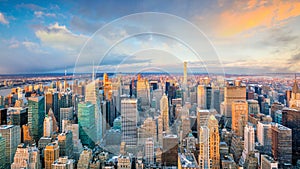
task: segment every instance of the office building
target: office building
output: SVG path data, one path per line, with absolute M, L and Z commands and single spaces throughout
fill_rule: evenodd
M 291 97 L 289 101 L 289 107 L 291 108 L 298 109 L 299 111 L 300 107 L 300 90 L 298 86 L 298 83 L 295 76 L 295 80 L 292 88 L 291 95 Z
M 238 101 L 246 101 L 246 87 L 244 86 L 226 86 L 224 92 L 224 109 L 222 113 L 225 116 L 226 120 L 229 120 L 229 125 L 231 124 L 232 110 L 232 106 L 233 102 Z M 248 107 L 247 108 L 248 110 Z
M 46 115 L 46 117 L 44 119 L 44 123 L 43 128 L 44 126 L 44 132 L 43 136 L 46 137 L 51 137 L 53 132 L 53 121 L 51 116 Z
M 220 139 L 218 125 L 218 121 L 215 117 L 214 115 L 210 115 L 209 119 L 208 120 L 209 138 L 209 158 L 211 161 L 211 168 L 214 169 L 219 169 L 220 167 L 220 145 Z
M 52 169 L 52 165 L 54 161 L 56 161 L 59 157 L 59 147 L 57 142 L 51 142 L 53 143 L 49 143 L 45 148 L 44 151 L 44 155 L 45 169 Z
M 178 137 L 175 135 L 168 134 L 163 137 L 163 143 L 162 150 L 163 148 L 162 159 L 162 164 L 164 164 L 166 166 L 177 166 L 178 164 Z
M 35 169 L 39 169 L 41 168 L 40 159 L 40 154 L 38 148 L 35 146 L 26 146 L 26 145 L 22 143 L 20 144 L 19 144 L 14 157 L 14 161 L 11 165 L 11 169 L 18 169 L 22 168 Z
M 137 98 L 141 100 L 141 106 L 144 107 L 149 107 L 150 105 L 150 87 L 149 83 L 147 79 L 142 79 L 144 78 L 139 77 L 137 81 L 137 86 L 136 91 L 137 89 Z
M 81 153 L 78 161 L 77 168 L 78 169 L 86 169 L 90 167 L 90 161 L 92 158 L 92 151 L 91 149 L 85 148 Z
M 145 153 L 145 160 L 146 164 L 154 164 L 154 140 L 152 138 L 148 138 L 145 143 L 144 151 Z
M 28 108 L 18 107 L 10 107 L 8 110 L 9 113 L 11 118 L 11 124 L 14 125 L 20 125 L 18 126 L 22 127 L 22 125 L 24 125 L 28 123 Z
M 259 101 L 253 100 L 247 100 L 248 104 L 248 114 L 251 115 L 255 115 L 260 113 L 260 108 L 258 102 Z
M 7 108 L 0 108 L 0 125 L 7 125 Z
M 199 167 L 203 169 L 207 168 L 211 168 L 210 150 L 209 137 L 209 128 L 206 126 L 200 126 L 199 131 L 199 154 L 198 161 Z
M 255 143 L 255 135 L 253 126 L 250 125 L 246 125 L 244 128 L 244 147 L 243 151 L 242 156 L 239 162 L 240 165 L 243 166 L 247 158 L 250 153 L 250 152 L 254 151 Z
M 85 101 L 87 102 L 91 102 L 89 103 L 94 104 L 94 113 L 93 113 L 95 121 L 94 120 L 94 125 L 91 126 L 95 126 L 95 130 L 96 132 L 94 133 L 96 137 L 94 141 L 97 143 L 101 140 L 103 135 L 103 131 L 105 131 L 105 128 L 103 128 L 102 119 L 103 121 L 103 115 L 101 109 L 100 99 L 99 92 L 99 80 L 93 80 L 92 82 L 86 85 L 85 92 Z M 79 110 L 79 106 L 78 104 L 78 108 Z
M 44 97 L 42 96 L 36 96 L 34 97 L 29 97 L 28 100 L 28 122 L 30 133 L 33 139 L 37 142 L 39 139 L 39 138 L 43 136 L 43 123 L 45 116 L 45 104 Z
M 243 137 L 244 135 L 244 128 L 246 125 L 248 121 L 248 103 L 245 101 L 241 101 L 241 100 L 239 101 L 233 101 L 232 104 L 232 127 L 231 127 L 233 132 L 238 136 Z
M 73 120 L 73 107 L 69 107 L 67 108 L 60 108 L 60 117 L 59 121 L 60 125 L 59 124 L 60 128 L 60 132 L 63 132 L 62 127 L 63 129 L 62 121 L 65 120 L 69 120 L 69 121 Z
M 97 137 L 95 136 L 97 131 L 95 128 L 95 121 L 94 117 L 95 109 L 95 105 L 90 103 L 91 102 L 82 102 L 78 104 L 78 115 L 79 133 L 79 137 L 81 140 L 83 145 L 87 145 L 91 149 L 94 145 Z
M 137 120 L 138 116 L 137 103 L 137 99 L 122 99 L 121 102 L 121 113 L 122 125 L 121 129 L 122 133 L 122 142 L 124 142 L 129 146 L 136 146 L 137 144 Z
M 73 169 L 75 168 L 74 164 L 75 166 L 75 161 L 73 159 L 69 159 L 68 156 L 62 156 L 64 157 L 60 157 L 55 161 L 54 161 L 52 165 L 52 169 Z
M 269 122 L 261 122 L 259 121 L 257 125 L 257 139 L 259 143 L 263 148 L 262 152 L 263 151 L 265 153 L 270 153 L 271 151 L 272 136 L 271 123 Z
M 164 94 L 161 99 L 160 102 L 160 110 L 163 122 L 163 131 L 169 131 L 169 106 L 168 97 Z
M 282 167 L 285 163 L 287 164 L 291 164 L 292 162 L 292 130 L 289 128 L 282 125 L 276 123 L 272 123 L 271 125 L 272 133 L 272 154 L 275 160 L 278 161 L 280 167 Z
M 4 137 L 5 142 L 6 162 L 6 167 L 8 167 L 13 163 L 13 159 L 16 152 L 17 148 L 21 141 L 21 130 L 19 126 L 9 125 L 1 125 L 0 128 L 0 134 L 2 134 L 3 139 Z
M 296 164 L 297 160 L 299 160 L 300 158 L 300 133 L 300 110 L 291 109 L 287 109 L 287 108 L 282 110 L 282 125 L 287 127 L 291 129 L 292 131 L 292 141 L 293 159 L 293 164 Z
M 72 132 L 70 131 L 65 131 L 67 132 L 60 133 L 58 136 L 58 144 L 60 149 L 59 154 L 59 156 L 68 156 L 69 158 L 73 158 L 73 144 L 72 137 L 73 139 Z
M 6 167 L 6 142 L 4 138 L 3 139 L 1 132 L 0 134 L 0 169 L 5 169 Z
M 276 161 L 271 157 L 267 155 L 261 155 L 260 160 L 261 158 L 261 164 L 260 162 L 261 168 L 262 169 L 278 169 L 278 162 Z
M 206 93 L 206 87 L 203 85 L 198 85 L 197 90 L 197 103 L 199 108 L 202 109 L 207 109 L 207 105 L 206 100 L 207 102 Z

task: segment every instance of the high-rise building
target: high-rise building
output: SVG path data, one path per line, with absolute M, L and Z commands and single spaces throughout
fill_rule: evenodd
M 209 138 L 209 157 L 211 161 L 211 168 L 214 169 L 219 169 L 220 167 L 220 151 L 219 153 L 220 145 L 220 139 L 218 125 L 218 121 L 215 117 L 214 115 L 210 115 L 209 119 L 208 120 Z
M 139 135 L 138 137 L 139 141 L 138 139 L 139 145 L 144 145 L 146 140 L 149 138 L 153 138 L 153 140 L 157 140 L 157 132 L 156 121 L 150 117 L 148 117 L 143 123 L 138 130 L 138 135 Z
M 198 163 L 200 168 L 202 169 L 211 168 L 211 160 L 209 155 L 210 153 L 209 135 L 209 128 L 206 126 L 200 126 L 199 131 L 199 152 Z
M 124 156 L 122 155 L 118 157 L 118 164 L 117 168 L 120 169 L 131 169 L 132 162 L 131 161 L 131 160 L 129 156 Z
M 141 106 L 144 107 L 149 107 L 150 105 L 150 87 L 149 83 L 147 79 L 146 79 L 141 78 L 137 80 L 137 98 L 141 100 Z
M 0 128 L 0 133 L 5 140 L 6 149 L 5 147 L 6 155 L 6 167 L 10 168 L 9 167 L 12 162 L 13 164 L 13 159 L 18 145 L 20 144 L 21 140 L 21 131 L 19 126 L 11 125 L 1 125 Z
M 261 150 L 265 153 L 270 153 L 271 151 L 272 136 L 271 123 L 267 122 L 261 122 L 259 121 L 257 125 L 257 139 L 259 143 L 259 144 L 263 146 L 263 150 Z
M 37 142 L 39 139 L 39 138 L 43 136 L 43 123 L 45 116 L 45 106 L 44 97 L 42 96 L 37 96 L 33 97 L 29 97 L 28 100 L 28 123 L 30 131 L 30 133 L 33 139 Z
M 260 162 L 261 166 L 261 169 L 278 169 L 278 162 L 276 161 L 271 157 L 267 155 L 261 155 L 261 164 Z
M 1 132 L 0 134 L 0 169 L 5 169 L 6 167 L 6 142 L 4 138 L 3 139 Z
M 73 120 L 73 107 L 69 107 L 67 108 L 60 108 L 60 117 L 59 121 L 60 125 L 60 130 L 62 133 L 62 127 L 63 129 L 62 124 L 62 120 L 71 120 L 69 121 Z
M 234 133 L 238 136 L 243 137 L 244 135 L 244 128 L 246 125 L 248 121 L 248 104 L 246 101 L 242 101 L 243 100 L 239 101 L 233 101 L 232 104 L 232 129 Z
M 166 166 L 177 166 L 178 164 L 178 139 L 177 135 L 168 134 L 163 137 L 163 144 L 162 148 L 163 148 L 162 160 L 162 164 Z
M 254 130 L 253 126 L 249 125 L 246 125 L 244 128 L 244 147 L 241 159 L 240 158 L 239 164 L 243 166 L 248 156 L 251 151 L 254 151 L 255 143 L 255 137 Z
M 79 137 L 81 140 L 83 145 L 86 145 L 91 148 L 94 146 L 96 138 L 95 134 L 95 121 L 94 117 L 95 109 L 95 105 L 94 105 L 89 102 L 83 102 L 78 104 L 78 115 L 79 133 Z
M 73 149 L 72 132 L 68 130 L 68 131 L 61 133 L 58 135 L 58 144 L 60 149 L 59 154 L 61 156 L 68 156 L 69 158 L 73 158 Z
M 284 105 L 278 102 L 274 102 L 271 106 L 271 111 L 270 111 L 273 123 L 274 122 L 275 122 L 276 117 L 276 113 L 279 109 L 280 111 L 283 110 L 284 106 Z
M 64 157 L 60 157 L 55 161 L 54 161 L 52 165 L 52 169 L 74 169 L 74 167 L 75 161 L 73 159 L 69 159 L 68 156 L 62 156 Z
M 272 154 L 275 160 L 276 160 L 279 162 L 279 166 L 281 166 L 285 164 L 291 164 L 292 162 L 292 130 L 289 128 L 282 125 L 276 123 L 272 123 L 271 125 L 272 133 Z
M 300 109 L 300 89 L 299 89 L 296 77 L 295 78 L 294 84 L 292 88 L 291 97 L 289 101 L 289 107 L 291 108 Z
M 45 112 L 48 113 L 51 108 L 53 112 L 56 119 L 57 120 L 59 120 L 59 106 L 60 108 L 59 101 L 59 97 L 58 92 L 57 92 L 53 90 L 54 91 L 48 91 L 45 95 L 45 101 L 46 107 Z
M 52 117 L 47 115 L 46 116 L 44 119 L 44 127 L 43 125 L 44 129 L 44 135 L 42 136 L 46 137 L 50 137 L 52 136 L 53 128 L 53 124 Z
M 105 130 L 106 129 L 101 126 L 103 126 L 102 121 L 103 123 L 103 120 L 100 101 L 99 90 L 99 80 L 95 80 L 90 83 L 86 85 L 85 97 L 85 101 L 88 102 L 92 102 L 90 103 L 94 104 L 94 117 L 95 121 L 93 126 L 95 126 L 96 133 L 94 133 L 96 136 L 95 143 L 99 143 L 101 140 Z M 78 108 L 79 110 L 79 107 Z
M 187 86 L 187 63 L 188 62 L 184 61 L 183 66 L 183 85 L 185 89 Z
M 7 108 L 0 108 L 0 125 L 7 125 Z
M 137 99 L 122 99 L 121 102 L 121 113 L 122 125 L 121 129 L 122 133 L 122 142 L 124 142 L 129 146 L 136 146 L 137 144 L 137 118 L 138 114 L 137 105 Z
M 20 144 L 19 144 L 14 157 L 14 161 L 11 165 L 11 169 L 18 169 L 22 168 L 35 169 L 39 169 L 41 168 L 40 159 L 40 154 L 38 148 L 35 146 L 26 146 L 26 145 L 22 143 Z
M 207 104 L 206 91 L 206 87 L 203 85 L 198 85 L 197 90 L 197 103 L 199 108 L 202 109 L 207 109 Z
M 45 146 L 44 153 L 45 169 L 52 169 L 52 165 L 54 161 L 56 161 L 59 157 L 59 147 L 57 142 L 51 142 L 53 143 L 49 143 L 46 147 Z
M 91 149 L 85 148 L 81 153 L 78 161 L 77 168 L 78 169 L 86 169 L 90 167 L 90 161 L 92 158 L 92 151 Z
M 247 100 L 248 104 L 248 111 L 249 115 L 255 115 L 260 113 L 260 108 L 258 102 L 259 101 L 253 100 Z
M 147 164 L 153 164 L 154 162 L 154 142 L 152 138 L 148 138 L 146 142 L 145 143 L 145 149 L 144 147 L 145 155 L 145 160 Z
M 19 107 L 10 107 L 8 110 L 9 113 L 11 118 L 11 124 L 14 125 L 20 125 L 18 126 L 22 127 L 22 125 L 24 125 L 28 123 L 28 110 L 27 108 Z
M 168 97 L 164 94 L 161 99 L 160 102 L 160 110 L 163 122 L 163 131 L 168 131 L 169 129 L 169 106 Z
M 235 101 L 241 100 L 242 101 L 246 101 L 246 87 L 244 86 L 226 86 L 224 92 L 224 106 L 225 106 L 223 111 L 225 111 L 221 113 L 225 116 L 226 120 L 229 120 L 229 125 L 231 124 L 232 110 L 232 103 Z

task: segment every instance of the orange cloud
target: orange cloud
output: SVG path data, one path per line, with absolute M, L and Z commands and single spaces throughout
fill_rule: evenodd
M 262 26 L 265 27 L 270 27 L 274 25 L 281 24 L 281 22 L 292 17 L 300 16 L 300 2 L 282 1 L 273 1 L 270 3 L 264 2 L 266 3 L 260 3 L 256 0 L 252 0 L 245 4 L 243 9 L 241 4 L 237 5 L 235 11 L 231 9 L 232 10 L 227 10 L 221 13 L 218 20 L 219 20 L 218 33 L 222 36 L 230 36 L 238 34 L 256 27 Z

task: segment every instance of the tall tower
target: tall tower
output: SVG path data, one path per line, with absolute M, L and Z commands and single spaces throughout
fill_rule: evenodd
M 121 107 L 122 129 L 121 127 L 122 133 L 122 142 L 124 142 L 129 146 L 136 146 L 137 144 L 137 118 L 138 114 L 137 105 L 137 100 L 135 99 L 125 99 L 121 100 Z
M 95 124 L 94 124 L 96 131 L 96 143 L 98 143 L 102 140 L 103 132 L 105 132 L 105 128 L 102 127 L 103 120 L 102 119 L 101 105 L 100 102 L 99 89 L 98 80 L 95 80 L 93 81 L 87 85 L 86 84 L 85 96 L 85 100 L 86 102 L 90 102 L 95 105 L 94 114 Z
M 95 105 L 94 105 L 89 102 L 83 102 L 78 104 L 78 115 L 79 133 L 79 137 L 81 140 L 83 145 L 86 145 L 91 148 L 94 146 L 96 139 L 95 121 L 94 116 L 95 118 L 94 112 L 95 114 Z
M 149 164 L 153 164 L 154 162 L 154 142 L 152 138 L 148 138 L 146 142 L 145 143 L 145 155 L 146 163 Z
M 52 142 L 54 143 L 50 143 L 45 147 L 44 152 L 45 169 L 52 169 L 52 163 L 58 159 L 59 157 L 59 147 L 57 142 Z
M 187 86 L 187 63 L 185 60 L 183 63 L 183 85 L 185 89 Z
M 6 168 L 9 168 L 10 164 L 13 163 L 13 160 L 17 147 L 21 141 L 21 139 L 20 135 L 21 131 L 19 126 L 11 125 L 1 125 L 0 128 L 0 133 L 5 140 L 6 150 Z
M 162 116 L 163 124 L 163 131 L 168 131 L 169 129 L 169 110 L 168 101 L 168 97 L 164 94 L 161 99 L 160 102 L 160 111 Z
M 0 134 L 0 168 L 2 168 L 2 169 L 6 168 L 6 160 L 7 162 L 6 157 L 6 142 L 4 138 L 3 139 L 1 132 Z
M 44 97 L 42 96 L 38 96 L 36 97 L 29 97 L 28 100 L 28 123 L 30 131 L 34 140 L 36 141 L 40 140 L 38 139 L 43 136 L 43 123 L 45 116 L 45 106 Z
M 209 119 L 208 119 L 209 137 L 209 157 L 210 155 L 212 169 L 219 169 L 220 167 L 220 154 L 219 149 L 220 139 L 218 125 L 218 121 L 215 117 L 214 115 L 210 115 Z
M 248 103 L 245 101 L 235 101 L 233 102 L 232 103 L 232 129 L 237 136 L 242 137 L 244 136 L 244 128 L 246 125 L 248 121 Z
M 198 159 L 199 165 L 200 168 L 205 169 L 210 168 L 211 164 L 211 160 L 209 156 L 210 151 L 209 136 L 209 128 L 206 126 L 200 126 L 199 131 L 199 155 Z
M 141 99 L 141 106 L 144 107 L 149 107 L 150 105 L 150 86 L 148 80 L 140 77 L 140 74 L 137 81 L 137 98 Z
M 206 100 L 207 102 L 206 97 L 206 87 L 203 85 L 198 85 L 197 90 L 197 103 L 199 108 L 201 109 L 205 109 L 207 108 L 206 105 L 207 105 Z
M 254 130 L 253 126 L 249 125 L 246 125 L 244 128 L 244 149 L 242 155 L 242 156 L 239 162 L 241 164 L 239 165 L 244 165 L 245 162 L 247 157 L 250 153 L 250 152 L 254 150 L 255 144 L 255 139 Z
M 246 86 L 226 86 L 224 92 L 224 109 L 222 113 L 225 117 L 226 119 L 229 123 L 229 125 L 231 124 L 232 110 L 232 103 L 237 100 L 246 101 Z
M 52 117 L 47 115 L 44 120 L 44 135 L 42 136 L 46 137 L 50 137 L 52 136 L 53 128 L 53 122 Z
M 38 148 L 35 146 L 26 146 L 26 145 L 22 143 L 20 144 L 19 144 L 14 157 L 14 163 L 11 164 L 11 169 L 27 168 L 36 169 L 41 168 L 40 161 L 40 156 Z

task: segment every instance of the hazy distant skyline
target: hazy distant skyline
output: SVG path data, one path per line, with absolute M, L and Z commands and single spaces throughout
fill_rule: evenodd
M 63 72 L 66 68 L 71 73 L 81 48 L 91 35 L 104 25 L 118 18 L 135 13 L 150 12 L 168 13 L 183 18 L 197 26 L 213 44 L 223 65 L 224 71 L 228 73 L 249 73 L 284 72 L 291 73 L 300 71 L 300 28 L 300 1 L 258 1 L 254 0 L 242 1 L 217 0 L 213 1 L 183 1 L 179 0 L 169 1 L 68 1 L 31 1 L 21 2 L 0 0 L 0 74 L 21 73 L 34 73 Z M 136 37 L 127 41 L 102 62 L 99 66 L 101 70 L 113 71 L 117 68 L 122 71 L 135 71 L 150 68 L 160 68 L 164 70 L 178 72 L 178 69 L 182 69 L 181 59 L 186 59 L 184 55 L 192 55 L 191 51 L 183 48 L 181 44 L 168 38 L 152 35 L 146 35 L 141 37 Z M 132 22 L 121 26 L 116 31 L 107 35 L 106 40 L 100 42 L 94 47 L 111 45 L 109 41 L 139 30 L 152 31 L 137 22 Z M 207 50 L 200 39 L 198 52 L 204 57 L 204 64 L 208 67 L 218 67 L 221 63 L 215 61 L 215 54 Z M 183 27 L 173 22 L 161 26 L 169 31 Z M 83 62 L 77 65 L 81 71 L 90 71 L 92 64 Z M 189 66 L 196 69 L 202 65 L 191 58 Z M 192 33 L 187 30 L 181 30 L 186 32 L 187 36 Z M 191 42 L 197 43 L 197 39 L 191 38 Z M 161 24 L 158 20 L 155 24 Z

